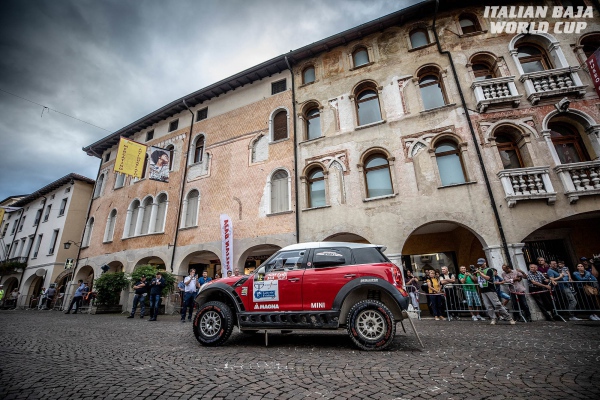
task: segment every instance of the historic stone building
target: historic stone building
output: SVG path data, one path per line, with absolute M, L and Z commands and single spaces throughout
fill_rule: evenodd
M 233 233 L 232 269 L 238 268 L 242 273 L 252 271 L 256 265 L 282 247 L 296 242 L 294 187 L 294 156 L 291 75 L 284 57 L 278 57 L 173 102 L 87 147 L 83 151 L 102 159 L 78 267 L 98 271 L 105 264 L 113 271 L 132 272 L 138 265 L 152 264 L 182 276 L 193 266 L 200 273 L 205 270 L 212 276 L 221 272 L 222 259 L 220 215 L 228 215 Z M 170 169 L 168 182 L 152 180 L 146 175 L 141 179 L 133 179 L 114 172 L 114 165 L 120 136 L 164 149 L 169 153 Z
M 425 2 L 293 51 L 289 57 L 294 63 L 297 132 L 299 193 L 298 205 L 300 240 L 347 240 L 385 244 L 390 257 L 419 272 L 428 267 L 470 265 L 484 255 L 495 268 L 508 261 L 522 269 L 538 255 L 566 259 L 571 266 L 581 256 L 599 252 L 600 235 L 594 227 L 600 223 L 600 116 L 598 99 L 584 61 L 600 44 L 600 25 L 597 18 L 584 19 L 588 27 L 579 34 L 540 33 L 536 34 L 492 33 L 483 6 L 447 1 L 435 16 L 435 2 Z M 550 8 L 546 20 L 551 27 L 563 19 L 551 17 L 552 7 L 574 3 L 549 0 L 539 3 Z
M 71 173 L 10 204 L 12 211 L 6 213 L 2 222 L 0 243 L 4 246 L 0 266 L 15 266 L 9 270 L 4 269 L 0 276 L 6 293 L 17 287 L 21 293 L 18 306 L 27 307 L 33 305 L 32 300 L 38 297 L 41 287 L 47 287 L 54 282 L 63 294 L 68 288 L 68 284 L 72 279 L 73 269 L 78 250 L 76 245 L 67 249 L 62 245 L 66 242 L 77 243 L 81 241 L 91 197 L 94 181 L 77 174 Z M 92 281 L 94 276 L 80 271 L 77 278 Z

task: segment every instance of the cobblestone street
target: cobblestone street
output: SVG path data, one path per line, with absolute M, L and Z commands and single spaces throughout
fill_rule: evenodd
M 421 348 L 408 326 L 406 335 L 399 326 L 395 342 L 388 352 L 364 352 L 355 349 L 344 331 L 283 334 L 269 334 L 269 347 L 265 347 L 263 334 L 242 334 L 236 330 L 224 347 L 204 348 L 194 340 L 191 323 L 180 324 L 177 316 L 161 316 L 156 324 L 137 318 L 130 320 L 123 315 L 67 315 L 57 312 L 22 311 L 0 311 L 0 399 L 140 399 L 144 398 L 263 399 L 339 398 L 410 399 L 509 399 L 552 399 L 567 398 L 590 399 L 599 397 L 600 323 L 591 321 L 560 323 L 540 322 L 510 326 L 506 322 L 492 327 L 486 322 L 459 321 L 455 322 L 415 321 L 426 349 Z

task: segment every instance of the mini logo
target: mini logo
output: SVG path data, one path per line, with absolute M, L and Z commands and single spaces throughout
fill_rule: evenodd
M 325 302 L 317 302 L 315 303 L 311 303 L 311 308 L 316 309 L 325 309 Z

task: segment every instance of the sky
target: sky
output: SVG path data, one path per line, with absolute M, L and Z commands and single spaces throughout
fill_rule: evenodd
M 28 194 L 72 172 L 95 179 L 100 159 L 86 155 L 81 149 L 167 104 L 172 101 L 269 59 L 416 3 L 421 0 L 171 0 L 3 0 L 0 15 L 0 176 L 0 201 L 10 196 Z

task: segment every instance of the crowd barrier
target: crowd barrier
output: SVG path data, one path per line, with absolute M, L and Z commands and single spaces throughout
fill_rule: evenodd
M 408 292 L 410 299 L 408 310 L 409 314 L 420 320 L 421 318 L 420 299 L 420 295 L 419 290 L 416 286 L 412 285 L 406 285 L 404 289 Z
M 567 314 L 567 319 L 579 315 L 587 314 L 590 316 L 600 312 L 600 300 L 599 295 L 598 282 L 590 281 L 583 282 L 581 281 L 570 281 L 566 282 L 560 282 L 552 286 L 551 296 L 554 314 L 564 318 L 561 314 Z

